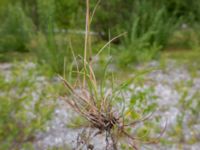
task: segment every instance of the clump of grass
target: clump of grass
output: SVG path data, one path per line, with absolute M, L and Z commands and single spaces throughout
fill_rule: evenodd
M 114 89 L 109 92 L 104 91 L 98 92 L 97 88 L 98 84 L 92 85 L 93 79 L 88 76 L 85 78 L 88 79 L 90 83 L 86 82 L 85 86 L 81 85 L 81 86 L 72 85 L 62 78 L 65 85 L 69 92 L 68 96 L 63 98 L 71 108 L 87 121 L 88 127 L 94 130 L 94 133 L 90 132 L 88 136 L 83 139 L 86 139 L 85 144 L 89 145 L 89 139 L 93 138 L 99 134 L 105 134 L 106 146 L 106 150 L 110 147 L 115 150 L 118 149 L 118 141 L 122 137 L 126 140 L 128 145 L 134 149 L 138 149 L 138 142 L 150 143 L 154 143 L 154 144 L 158 142 L 159 137 L 150 139 L 146 137 L 144 142 L 142 138 L 137 137 L 137 134 L 131 134 L 129 130 L 135 127 L 135 129 L 138 124 L 142 124 L 151 118 L 151 115 L 147 115 L 146 117 L 135 117 L 132 120 L 129 116 L 129 114 L 134 115 L 131 111 L 124 108 L 121 110 L 116 106 L 119 92 L 122 92 L 127 85 L 122 83 L 118 88 L 119 89 Z M 161 135 L 164 131 L 164 128 L 161 132 Z M 82 146 L 78 146 L 79 149 Z M 109 141 L 111 141 L 111 146 Z M 143 137 L 143 135 L 140 136 Z
M 134 149 L 138 149 L 138 142 L 153 143 L 157 143 L 159 138 L 146 139 L 145 141 L 142 141 L 142 138 L 138 138 L 136 135 L 132 134 L 128 130 L 135 127 L 138 124 L 142 123 L 147 120 L 152 116 L 148 115 L 145 117 L 140 117 L 139 119 L 131 120 L 128 116 L 129 112 L 126 111 L 126 108 L 123 108 L 120 112 L 117 106 L 117 98 L 122 92 L 126 87 L 132 83 L 133 79 L 129 80 L 115 88 L 113 87 L 110 91 L 105 87 L 105 83 L 99 84 L 96 79 L 93 69 L 92 53 L 90 41 L 91 41 L 89 34 L 90 29 L 90 25 L 92 18 L 90 20 L 89 1 L 90 0 L 86 0 L 87 9 L 86 12 L 86 27 L 85 42 L 83 62 L 83 67 L 81 70 L 77 65 L 77 70 L 72 73 L 77 73 L 77 79 L 74 85 L 70 84 L 66 79 L 61 77 L 68 92 L 67 96 L 63 98 L 70 107 L 75 111 L 82 117 L 87 120 L 89 124 L 89 128 L 98 130 L 98 132 L 93 132 L 84 133 L 85 144 L 88 148 L 92 149 L 94 148 L 89 142 L 92 138 L 99 134 L 105 133 L 106 146 L 105 148 L 106 150 L 111 149 L 117 150 L 119 145 L 118 146 L 118 141 L 120 137 L 124 138 L 129 146 Z M 96 56 L 100 54 L 103 49 L 113 40 L 117 38 L 114 38 L 103 47 L 97 54 Z M 79 143 L 75 149 L 81 149 L 82 146 Z M 120 98 L 123 99 L 123 93 Z M 74 57 L 74 58 L 76 62 L 76 57 Z M 125 99 L 124 101 L 121 103 L 125 103 Z M 162 134 L 164 130 L 160 133 Z

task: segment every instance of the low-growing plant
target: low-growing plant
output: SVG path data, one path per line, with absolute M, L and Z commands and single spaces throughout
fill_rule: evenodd
M 200 132 L 195 130 L 195 126 L 199 124 L 200 122 L 199 118 L 197 117 L 200 115 L 198 109 L 200 105 L 199 96 L 199 91 L 195 91 L 191 92 L 191 89 L 194 81 L 191 81 L 191 83 L 183 82 L 177 84 L 177 90 L 181 95 L 179 102 L 177 106 L 180 112 L 176 119 L 176 123 L 172 130 L 169 134 L 171 134 L 173 138 L 177 140 L 178 144 L 182 145 L 183 142 L 188 144 L 192 144 L 197 143 L 198 139 L 199 140 L 198 136 L 200 135 Z
M 33 143 L 37 141 L 36 134 L 37 133 L 45 130 L 45 126 L 47 121 L 51 119 L 52 113 L 54 110 L 55 105 L 52 100 L 53 95 L 52 97 L 51 93 L 57 93 L 55 89 L 50 85 L 46 85 L 49 83 L 43 77 L 38 75 L 37 67 L 34 67 L 34 64 L 23 64 L 17 63 L 11 67 L 12 69 L 8 75 L 6 71 L 1 71 L 0 76 L 0 86 L 1 90 L 0 99 L 0 147 L 1 150 L 34 149 Z M 36 80 L 40 80 L 40 82 L 36 82 Z

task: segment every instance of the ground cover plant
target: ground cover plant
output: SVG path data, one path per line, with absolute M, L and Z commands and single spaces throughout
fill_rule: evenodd
M 45 125 L 47 121 L 51 119 L 54 108 L 57 105 L 53 102 L 51 92 L 57 93 L 55 89 L 51 86 L 45 78 L 41 76 L 39 76 L 39 72 L 35 64 L 31 63 L 15 63 L 17 64 L 7 67 L 12 67 L 12 71 L 1 70 L 0 77 L 0 89 L 1 87 L 0 96 L 0 149 L 3 150 L 11 149 L 9 150 L 24 149 L 34 149 L 33 144 L 36 139 L 36 133 L 46 130 Z M 37 79 L 41 84 L 35 83 Z

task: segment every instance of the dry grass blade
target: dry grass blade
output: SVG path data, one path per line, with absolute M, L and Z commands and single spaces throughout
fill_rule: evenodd
M 85 73 L 87 69 L 86 67 L 87 57 L 87 52 L 89 43 L 88 42 L 89 38 L 90 26 L 90 10 L 89 12 L 90 5 L 88 4 L 90 4 L 89 0 L 86 0 L 86 24 L 85 28 L 86 32 L 85 37 L 84 52 L 84 69 Z M 84 74 L 83 85 L 84 88 L 85 86 L 86 78 Z

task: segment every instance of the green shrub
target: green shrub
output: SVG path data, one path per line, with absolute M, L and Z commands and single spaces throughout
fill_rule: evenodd
M 177 22 L 174 17 L 169 15 L 165 7 L 165 6 L 160 7 L 160 5 L 155 5 L 157 4 L 152 3 L 152 1 L 137 1 L 136 5 L 134 7 L 135 12 L 133 12 L 132 16 L 132 25 L 130 28 L 129 32 L 128 32 L 123 44 L 125 46 L 123 49 L 121 59 L 122 64 L 125 65 L 132 62 L 141 62 L 150 60 L 153 58 L 157 57 L 157 56 L 159 52 L 167 43 L 169 38 L 177 26 Z
M 42 32 L 46 33 L 50 30 L 48 30 L 49 26 L 52 26 L 52 29 L 55 24 L 54 15 L 55 17 L 55 1 L 53 0 L 37 0 L 37 10 L 39 26 L 40 31 L 44 31 Z
M 27 50 L 26 45 L 29 41 L 34 30 L 34 26 L 31 20 L 27 17 L 20 4 L 15 4 L 17 5 L 9 5 L 7 12 L 6 11 L 7 17 L 4 22 L 0 27 L 0 51 L 4 51 L 13 50 L 22 51 Z
M 56 14 L 55 9 L 56 11 L 55 1 L 53 0 L 48 1 L 44 0 L 37 0 L 37 7 L 38 21 L 39 27 L 37 32 L 32 38 L 28 45 L 28 49 L 36 55 L 38 62 L 46 67 L 54 73 L 59 73 L 59 74 L 63 73 L 65 65 L 69 65 L 65 62 L 67 62 L 71 59 L 69 56 L 69 51 L 67 43 L 66 36 L 59 33 L 59 34 L 55 33 L 55 29 L 56 25 L 55 18 Z
M 189 47 L 198 52 L 200 51 L 200 34 L 199 29 L 200 29 L 198 24 L 193 24 L 193 28 L 191 28 L 185 31 L 187 34 L 185 34 L 185 36 L 187 39 L 186 43 L 187 41 L 188 43 Z
M 55 3 L 55 19 L 56 23 L 59 27 L 64 28 L 69 27 L 74 28 L 75 22 L 79 21 L 81 20 L 80 16 L 76 14 L 79 14 L 77 13 L 79 8 L 79 2 L 81 1 L 77 0 L 56 0 Z M 78 25 L 80 29 L 80 24 L 78 24 Z M 78 16 L 80 17 L 78 18 L 77 18 Z
M 167 0 L 169 1 L 164 1 L 161 3 L 165 4 L 167 9 L 169 13 L 175 13 L 177 19 L 181 17 L 182 19 L 183 17 L 183 22 L 188 24 L 189 23 L 199 22 L 200 20 L 199 13 L 200 15 L 199 7 L 200 9 L 200 2 L 198 1 L 182 0 Z
M 51 98 L 54 97 L 50 93 L 55 93 L 56 91 L 49 84 L 47 87 L 48 81 L 38 76 L 37 66 L 36 68 L 33 64 L 20 64 L 16 63 L 16 65 L 12 66 L 12 71 L 10 71 L 9 75 L 2 71 L 0 75 L 0 86 L 1 90 L 0 99 L 0 147 L 1 150 L 32 149 L 32 144 L 35 140 L 36 133 L 41 131 L 45 129 L 45 124 L 51 117 L 55 106 L 52 102 Z
M 46 67 L 48 67 L 48 69 L 52 71 L 53 74 L 56 73 L 62 74 L 64 71 L 64 67 L 65 65 L 68 66 L 68 63 L 71 59 L 70 54 L 71 56 L 71 53 L 69 49 L 67 44 L 66 37 L 59 34 L 57 36 L 52 33 L 47 35 L 44 34 L 40 32 L 36 34 L 36 35 L 29 44 L 29 49 L 35 54 L 38 61 L 38 62 Z
M 116 35 L 123 31 L 127 30 L 127 23 L 129 23 L 131 18 L 131 15 L 130 15 L 133 11 L 132 9 L 135 2 L 135 0 L 129 1 L 131 0 L 118 0 L 106 1 L 104 0 L 100 2 L 100 4 L 97 9 L 93 22 L 93 29 L 98 32 L 104 34 L 100 34 L 103 38 L 108 40 L 110 32 L 112 35 Z M 96 0 L 95 2 L 91 2 L 92 7 L 94 8 L 94 7 L 97 2 Z

